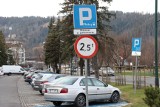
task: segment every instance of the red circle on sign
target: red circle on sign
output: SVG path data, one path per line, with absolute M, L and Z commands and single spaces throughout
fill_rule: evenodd
M 78 37 L 75 42 L 74 45 L 74 49 L 77 55 L 82 58 L 88 59 L 94 57 L 98 51 L 98 43 L 95 38 L 89 35 L 83 35 L 79 37 Z M 85 39 L 83 38 L 88 38 L 92 40 L 93 43 L 94 41 L 95 47 L 93 51 L 90 55 L 85 55 L 81 54 L 79 50 L 78 49 L 78 44 L 80 40 Z

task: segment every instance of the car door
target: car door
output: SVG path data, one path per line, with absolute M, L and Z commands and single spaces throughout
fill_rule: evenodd
M 95 88 L 91 80 L 91 79 L 88 78 L 88 99 L 91 100 L 95 99 L 96 97 L 97 89 L 95 89 Z M 83 78 L 80 82 L 80 86 L 83 88 L 84 91 L 86 87 L 85 86 L 85 82 L 86 84 L 85 80 L 87 79 Z
M 110 98 L 111 94 L 112 94 L 112 90 L 108 87 L 109 86 L 105 84 L 101 81 L 95 78 L 93 78 L 91 79 L 93 83 L 97 93 L 96 92 L 97 97 L 96 95 L 97 99 L 103 99 Z

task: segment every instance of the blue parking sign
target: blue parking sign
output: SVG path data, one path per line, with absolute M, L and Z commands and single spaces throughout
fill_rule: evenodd
M 143 39 L 139 38 L 132 38 L 132 56 L 141 56 L 141 40 Z
M 73 10 L 74 27 L 76 29 L 85 29 L 85 28 L 89 29 L 93 29 L 97 28 L 97 13 L 96 6 L 94 5 L 74 5 Z

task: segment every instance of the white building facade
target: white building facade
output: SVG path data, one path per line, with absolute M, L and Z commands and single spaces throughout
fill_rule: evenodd
M 25 48 L 23 46 L 22 42 L 17 40 L 16 41 L 16 37 L 14 33 L 13 37 L 11 36 L 7 38 L 6 39 L 6 43 L 9 48 L 9 51 L 10 49 L 11 53 L 6 53 L 8 54 L 12 54 L 13 56 L 13 58 L 17 65 L 18 64 L 25 64 Z

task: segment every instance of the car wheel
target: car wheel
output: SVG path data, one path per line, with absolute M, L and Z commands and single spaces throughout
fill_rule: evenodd
M 43 94 L 42 91 L 43 90 L 39 90 L 40 93 Z
M 8 76 L 11 76 L 11 72 L 10 73 L 9 71 Z
M 113 92 L 113 93 L 110 99 L 111 102 L 116 103 L 118 102 L 120 98 L 120 94 L 117 92 Z
M 76 107 L 81 107 L 85 106 L 86 102 L 86 100 L 85 95 L 81 94 L 79 94 L 76 98 L 75 103 Z
M 63 103 L 59 101 L 55 101 L 52 103 L 56 106 L 59 106 Z

